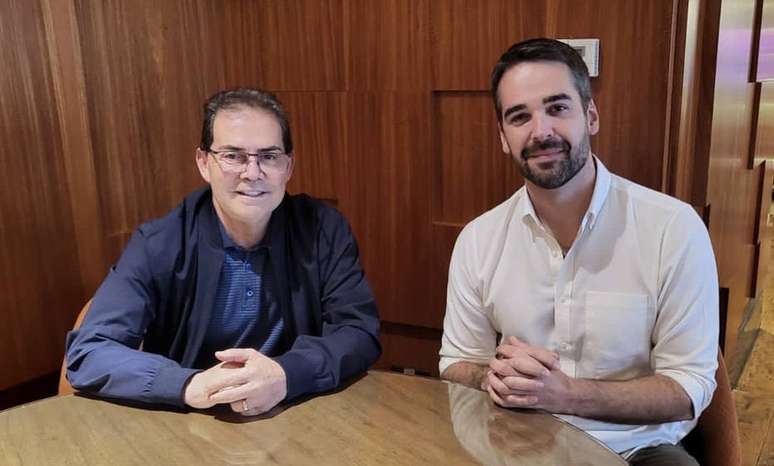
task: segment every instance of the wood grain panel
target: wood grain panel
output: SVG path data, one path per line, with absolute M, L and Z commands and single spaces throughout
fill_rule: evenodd
M 672 0 L 607 2 L 603 0 L 583 2 L 583 8 L 579 11 L 578 2 L 557 0 L 546 2 L 503 2 L 493 1 L 480 3 L 450 0 L 433 4 L 433 34 L 436 38 L 434 80 L 436 90 L 488 90 L 491 69 L 500 54 L 511 44 L 530 37 L 543 36 L 562 38 L 601 38 L 601 74 L 592 80 L 593 93 L 600 112 L 602 128 L 593 148 L 612 171 L 654 189 L 662 189 L 662 170 L 666 132 L 665 123 L 668 112 L 668 79 L 670 67 L 670 47 L 673 7 Z
M 341 210 L 348 216 L 361 246 L 363 262 L 376 296 L 383 320 L 423 326 L 437 326 L 443 310 L 429 308 L 429 292 L 431 268 L 430 201 L 431 140 L 427 136 L 430 132 L 430 94 L 418 92 L 351 92 L 347 95 L 349 114 L 347 138 L 348 149 L 342 169 L 346 182 L 342 188 Z
M 757 76 L 757 81 L 770 80 L 774 79 L 774 0 L 757 0 L 763 3 L 760 22 L 760 35 L 758 39 Z
M 440 329 L 393 324 L 388 322 L 383 324 L 380 330 L 380 340 L 383 352 L 381 357 L 375 366 L 386 370 L 393 370 L 413 372 L 418 375 L 439 377 L 438 366 L 442 333 Z
M 720 17 L 720 3 L 695 0 L 689 0 L 687 7 L 679 6 L 678 14 L 685 8 L 685 20 L 677 18 L 675 38 L 685 43 L 682 49 L 677 48 L 674 53 L 672 111 L 670 118 L 670 127 L 665 192 L 693 205 L 702 206 L 707 205 L 707 189 L 709 165 L 709 149 L 711 140 L 717 41 Z
M 342 17 L 340 2 L 295 1 L 291 2 L 164 2 L 160 4 L 147 0 L 132 2 L 78 0 L 78 14 L 83 40 L 84 65 L 89 83 L 89 98 L 92 133 L 105 225 L 109 236 L 132 229 L 141 222 L 162 214 L 179 202 L 182 196 L 202 183 L 194 164 L 194 150 L 200 138 L 202 102 L 214 92 L 229 86 L 248 85 L 275 90 L 290 89 L 342 89 L 344 84 Z M 333 199 L 332 179 L 327 176 L 308 185 L 319 196 Z M 325 164 L 322 159 L 300 167 L 301 176 L 307 168 L 312 176 Z M 309 120 L 298 106 L 299 121 L 305 131 Z M 325 127 L 303 137 L 318 138 L 331 128 Z M 331 115 L 315 114 L 319 123 Z
M 292 192 L 304 192 L 319 198 L 330 200 L 339 200 L 339 186 L 347 181 L 341 174 L 341 168 L 347 145 L 346 136 L 346 127 L 349 116 L 346 105 L 345 93 L 339 92 L 278 92 L 277 96 L 283 104 L 289 115 L 294 140 L 295 164 L 294 173 L 287 189 Z
M 88 111 L 78 28 L 73 1 L 41 0 L 41 6 L 47 40 L 51 73 L 53 79 L 59 124 L 62 130 L 61 158 L 64 164 L 69 192 L 76 238 L 74 246 L 78 252 L 80 277 L 83 288 L 83 296 L 91 296 L 103 278 L 106 268 L 102 226 L 93 150 L 91 144 Z
M 748 170 L 755 168 L 755 161 L 756 155 L 759 118 L 759 106 L 761 98 L 761 82 L 748 83 L 748 98 L 747 103 L 748 109 L 747 138 L 745 145 L 747 149 Z
M 347 40 L 347 89 L 355 91 L 374 90 L 390 91 L 430 89 L 431 58 L 429 54 L 431 41 L 429 22 L 430 6 L 437 7 L 435 0 L 383 0 L 379 2 L 368 0 L 347 0 L 345 10 L 345 17 Z
M 433 56 L 437 58 L 433 62 L 433 87 L 437 90 L 478 90 L 485 91 L 489 89 L 491 69 L 501 54 L 513 43 L 532 37 L 546 36 L 547 9 L 555 2 L 537 2 L 526 0 L 491 0 L 484 2 L 471 2 L 464 0 L 436 0 L 433 4 L 432 13 L 432 28 L 434 40 Z
M 752 295 L 752 284 L 755 273 L 754 266 L 755 245 L 751 244 L 758 217 L 759 175 L 757 171 L 747 169 L 750 133 L 750 112 L 748 79 L 755 5 L 755 0 L 743 0 L 732 2 L 723 2 L 720 17 L 711 140 L 709 155 L 708 202 L 712 204 L 713 213 L 709 228 L 718 264 L 720 286 L 729 288 L 729 304 L 727 320 L 726 353 L 733 354 L 738 327 L 748 300 Z
M 63 142 L 49 57 L 43 14 L 39 1 L 15 1 L 1 0 L 0 5 L 0 62 L 9 64 L 0 75 L 0 137 L 4 142 L 5 149 L 0 157 L 0 172 L 4 173 L 0 187 L 0 281 L 3 285 L 0 302 L 0 390 L 54 371 L 61 362 L 64 344 L 64 334 L 82 297 L 82 286 L 80 278 L 67 173 L 60 151 Z
M 433 271 L 433 284 L 431 296 L 431 309 L 442 309 L 437 326 L 442 329 L 443 316 L 445 315 L 448 274 L 451 257 L 456 240 L 465 225 L 444 224 L 434 223 L 432 229 Z
M 770 261 L 769 240 L 768 213 L 771 206 L 772 198 L 772 186 L 774 183 L 774 161 L 770 160 L 764 160 L 759 163 L 757 169 L 759 178 L 755 230 L 755 236 L 752 241 L 755 246 L 752 287 L 750 295 L 755 298 L 761 298 L 763 289 L 766 283 L 766 276 L 768 272 Z
M 435 92 L 434 97 L 434 135 L 437 142 L 433 150 L 434 168 L 434 187 L 433 222 L 454 224 L 464 224 L 508 198 L 524 183 L 516 164 L 509 155 L 502 153 L 492 101 L 486 92 Z
M 135 2 L 78 0 L 76 4 L 80 33 L 89 107 L 91 133 L 104 223 L 107 235 L 132 230 L 141 222 L 160 215 L 179 202 L 183 195 L 201 183 L 194 161 L 194 149 L 199 144 L 201 105 L 206 96 L 224 85 L 224 70 L 217 53 L 224 45 L 217 32 L 223 28 L 223 13 L 216 8 L 217 2 L 198 2 L 192 3 L 139 1 Z
M 751 286 L 750 296 L 754 298 L 761 298 L 765 285 L 765 279 L 768 272 L 769 264 L 769 256 L 767 248 L 763 245 L 769 244 L 764 242 L 755 244 L 754 253 L 753 274 Z
M 673 0 L 662 0 L 643 2 L 634 0 L 611 2 L 603 0 L 583 2 L 582 14 L 579 10 L 578 1 L 561 0 L 556 2 L 548 17 L 547 34 L 552 37 L 596 37 L 600 39 L 601 59 L 600 76 L 592 79 L 592 87 L 600 115 L 600 131 L 591 146 L 611 171 L 653 189 L 662 190 L 662 166 L 666 157 L 663 145 L 668 134 L 665 127 L 668 114 L 668 86 L 670 67 L 670 48 Z
M 756 216 L 756 222 L 755 233 L 752 242 L 753 244 L 764 243 L 768 240 L 768 231 L 767 227 L 768 213 L 770 209 L 772 201 L 772 186 L 774 183 L 774 161 L 770 160 L 764 160 L 759 163 L 758 168 L 758 175 L 759 177 Z
M 345 90 L 345 39 L 343 19 L 343 0 L 263 0 L 259 2 L 251 0 L 224 2 L 204 2 L 215 4 L 224 12 L 223 22 L 213 24 L 214 28 L 223 38 L 224 50 L 211 50 L 227 69 L 227 86 L 250 84 L 273 90 Z M 205 16 L 201 21 L 212 21 Z M 188 2 L 177 2 L 183 6 Z
M 758 115 L 755 142 L 756 142 L 755 155 L 756 161 L 763 159 L 774 159 L 774 81 L 768 81 L 760 83 L 761 89 L 758 105 Z

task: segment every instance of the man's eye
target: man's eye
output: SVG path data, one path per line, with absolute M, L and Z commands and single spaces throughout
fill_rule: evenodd
M 559 113 L 568 110 L 568 106 L 564 104 L 555 104 L 550 107 L 550 111 L 553 113 Z
M 521 124 L 527 121 L 529 119 L 528 118 L 527 114 L 518 114 L 513 116 L 510 120 L 511 125 L 512 124 Z
M 274 152 L 266 152 L 260 154 L 260 158 L 263 160 L 272 161 L 276 160 L 280 157 L 280 153 Z
M 225 152 L 221 154 L 222 158 L 229 161 L 237 161 L 241 160 L 241 154 L 238 152 Z

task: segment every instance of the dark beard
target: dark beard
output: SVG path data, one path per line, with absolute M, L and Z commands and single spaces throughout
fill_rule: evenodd
M 544 141 L 539 144 L 528 146 L 522 151 L 519 166 L 522 176 L 537 186 L 546 189 L 556 189 L 566 184 L 584 167 L 590 150 L 589 135 L 587 134 L 577 147 L 572 148 L 567 141 L 553 139 Z M 529 166 L 528 161 L 532 152 L 540 150 L 546 150 L 552 148 L 563 149 L 562 158 L 558 161 L 546 163 L 546 169 L 536 172 Z

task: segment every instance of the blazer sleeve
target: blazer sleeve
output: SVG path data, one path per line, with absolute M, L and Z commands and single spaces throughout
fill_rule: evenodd
M 284 368 L 287 379 L 287 400 L 309 393 L 314 393 L 335 389 L 342 381 L 366 371 L 382 353 L 378 339 L 379 325 L 378 309 L 359 259 L 358 247 L 348 224 L 341 214 L 332 209 L 324 209 L 318 237 L 317 261 L 320 284 L 320 303 L 322 326 L 321 335 L 299 335 L 289 351 L 274 359 Z M 310 304 L 311 309 L 319 308 Z
M 66 340 L 67 379 L 75 389 L 105 397 L 150 403 L 183 406 L 182 393 L 185 383 L 199 370 L 182 368 L 177 362 L 157 354 L 142 352 L 140 348 L 146 329 L 155 316 L 158 300 L 158 294 L 154 284 L 150 261 L 146 249 L 148 239 L 140 227 L 133 236 L 116 265 L 111 268 L 108 275 L 97 291 L 81 327 L 68 333 Z

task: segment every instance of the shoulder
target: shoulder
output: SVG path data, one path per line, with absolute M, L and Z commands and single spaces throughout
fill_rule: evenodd
M 625 208 L 629 215 L 641 222 L 646 223 L 654 227 L 661 227 L 666 228 L 675 223 L 688 223 L 703 227 L 703 222 L 690 204 L 666 194 L 646 187 L 616 175 L 611 175 L 611 182 L 609 200 L 614 207 Z
M 189 194 L 176 206 L 163 216 L 147 221 L 139 226 L 135 235 L 140 237 L 145 243 L 151 254 L 167 255 L 182 247 L 196 236 L 197 229 L 201 224 L 202 216 L 212 211 L 211 192 L 207 186 Z
M 347 226 L 347 222 L 343 214 L 334 207 L 305 193 L 298 194 L 287 194 L 283 202 L 286 211 L 291 224 L 306 230 L 312 230 L 327 229 L 333 227 Z
M 464 226 L 458 238 L 457 243 L 481 242 L 485 243 L 489 243 L 493 238 L 502 236 L 508 228 L 514 217 L 518 215 L 522 207 L 522 202 L 526 201 L 526 191 L 523 186 L 507 199 L 498 205 L 475 218 Z

